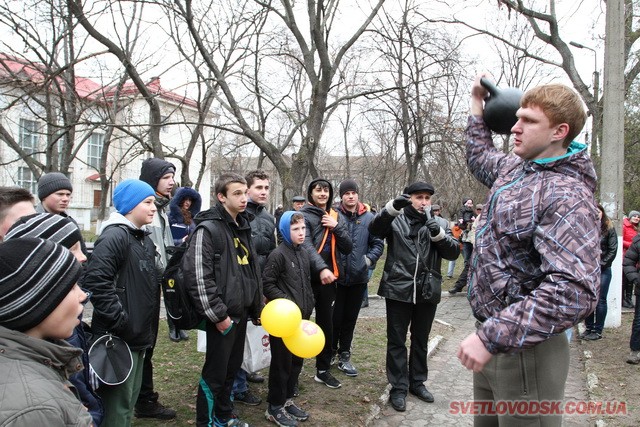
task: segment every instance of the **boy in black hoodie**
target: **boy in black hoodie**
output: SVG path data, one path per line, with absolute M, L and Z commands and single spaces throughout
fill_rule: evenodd
M 307 193 L 308 203 L 299 211 L 304 215 L 306 228 L 306 237 L 304 245 L 310 255 L 312 269 L 321 273 L 310 277 L 315 300 L 316 322 L 323 331 L 325 336 L 325 346 L 316 359 L 317 374 L 314 378 L 315 382 L 323 383 L 330 388 L 341 388 L 341 383 L 329 372 L 331 359 L 333 335 L 333 306 L 336 294 L 336 280 L 341 272 L 338 257 L 338 250 L 345 255 L 352 252 L 352 240 L 345 225 L 339 222 L 337 212 L 331 208 L 334 193 L 331 185 L 326 179 L 315 179 L 309 185 Z

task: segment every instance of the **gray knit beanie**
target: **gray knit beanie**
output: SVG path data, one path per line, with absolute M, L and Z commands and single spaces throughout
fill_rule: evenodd
M 629 212 L 628 218 L 630 218 L 634 216 L 640 216 L 640 212 L 633 210 Z
M 73 190 L 71 182 L 65 175 L 59 172 L 53 172 L 42 175 L 38 182 L 38 197 L 41 201 L 48 196 L 53 193 L 60 190 L 64 189 L 68 190 L 72 192 Z
M 35 327 L 47 318 L 58 306 L 71 290 L 80 277 L 82 269 L 81 265 L 67 249 L 51 241 L 34 238 L 27 237 L 10 240 L 0 244 L 0 326 L 23 332 Z

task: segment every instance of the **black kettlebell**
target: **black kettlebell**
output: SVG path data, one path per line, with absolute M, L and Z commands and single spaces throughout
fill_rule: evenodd
M 480 78 L 480 84 L 488 90 L 489 94 L 484 100 L 485 102 L 483 116 L 484 121 L 489 128 L 494 132 L 500 134 L 510 134 L 512 128 L 517 121 L 516 112 L 520 107 L 520 103 L 523 93 L 520 89 L 510 87 L 504 89 L 500 89 L 492 82 L 485 78 Z

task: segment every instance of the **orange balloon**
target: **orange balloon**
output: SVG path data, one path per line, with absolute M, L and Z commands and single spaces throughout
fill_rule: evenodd
M 267 332 L 272 335 L 278 337 L 284 337 L 289 336 L 295 333 L 302 319 L 301 311 L 294 301 L 282 298 L 278 298 L 273 300 L 266 304 L 262 311 L 260 316 L 262 325 Z
M 298 328 L 293 335 L 283 338 L 283 342 L 292 354 L 302 358 L 311 358 L 317 356 L 322 350 L 325 344 L 325 336 L 321 328 L 314 322 L 307 320 L 302 320 Z

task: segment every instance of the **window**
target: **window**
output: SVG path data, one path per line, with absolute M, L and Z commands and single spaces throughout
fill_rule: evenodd
M 94 169 L 98 170 L 104 142 L 104 134 L 100 133 L 92 133 L 90 136 L 87 149 L 88 153 L 87 160 L 87 164 Z
M 24 119 L 20 119 L 19 138 L 19 145 L 27 154 L 31 154 L 37 151 L 38 147 L 38 134 L 37 132 L 38 124 L 36 121 Z
M 37 194 L 37 181 L 34 176 L 31 170 L 27 167 L 19 167 L 18 172 L 18 180 L 17 185 L 28 190 L 33 194 Z

